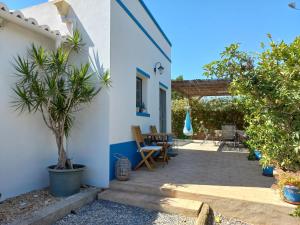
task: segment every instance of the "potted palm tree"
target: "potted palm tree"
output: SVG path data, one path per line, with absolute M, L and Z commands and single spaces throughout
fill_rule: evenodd
M 79 54 L 83 46 L 81 35 L 78 31 L 74 31 L 73 35 L 67 38 L 65 42 L 54 51 L 48 51 L 42 47 L 38 47 L 34 45 L 29 49 L 29 53 L 26 57 L 16 56 L 14 65 L 18 79 L 13 89 L 16 95 L 13 105 L 18 111 L 22 112 L 26 111 L 30 113 L 40 113 L 45 124 L 52 132 L 55 137 L 58 153 L 58 160 L 57 164 L 48 167 L 50 179 L 50 192 L 55 196 L 69 196 L 80 191 L 81 177 L 85 166 L 77 164 L 73 164 L 67 155 L 65 148 L 65 143 L 66 139 L 70 134 L 71 129 L 75 119 L 75 114 L 85 103 L 90 103 L 93 99 L 100 91 L 101 87 L 110 85 L 110 79 L 108 71 L 100 75 L 99 72 L 91 72 L 90 63 L 78 66 L 70 64 L 70 56 L 75 57 Z M 95 79 L 96 75 L 98 75 L 98 79 Z

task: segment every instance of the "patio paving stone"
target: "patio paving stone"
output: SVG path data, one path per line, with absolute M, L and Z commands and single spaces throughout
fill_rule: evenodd
M 163 168 L 160 164 L 155 171 L 151 172 L 144 168 L 133 172 L 130 180 L 126 182 L 111 181 L 111 188 L 115 190 L 118 189 L 118 185 L 124 189 L 128 186 L 137 186 L 137 191 L 142 190 L 147 192 L 147 187 L 152 194 L 156 189 L 165 190 L 163 194 L 167 194 L 171 197 L 184 198 L 196 200 L 207 203 L 216 211 L 229 218 L 236 218 L 251 224 L 268 225 L 300 225 L 300 220 L 287 215 L 293 210 L 294 206 L 285 203 L 280 199 L 279 195 L 271 186 L 275 182 L 274 178 L 261 176 L 262 171 L 258 161 L 248 161 L 246 151 L 222 151 L 218 151 L 218 147 L 212 142 L 201 144 L 198 142 L 180 146 L 179 155 L 173 159 Z M 138 188 L 139 185 L 145 188 Z

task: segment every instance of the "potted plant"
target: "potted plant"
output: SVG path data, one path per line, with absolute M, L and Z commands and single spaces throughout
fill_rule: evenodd
M 140 108 L 141 112 L 145 113 L 146 111 L 145 103 L 143 102 Z
M 262 172 L 263 170 L 262 174 L 265 176 L 273 177 L 274 165 L 273 160 L 270 158 L 266 156 L 262 156 L 261 160 L 260 158 L 260 163 L 262 167 Z
M 256 149 L 254 151 L 255 158 L 256 160 L 260 160 L 262 158 L 262 154 L 261 151 L 260 151 Z
M 299 205 L 300 205 L 300 173 L 286 172 L 281 172 L 279 175 L 278 181 L 278 185 L 281 191 L 281 194 L 284 200 L 285 201 L 292 204 Z
M 65 150 L 65 142 L 70 133 L 75 118 L 74 114 L 86 104 L 91 102 L 100 91 L 102 86 L 107 86 L 111 83 L 108 71 L 101 75 L 95 71 L 99 77 L 99 84 L 93 82 L 95 72 L 91 72 L 90 65 L 91 64 L 87 63 L 78 67 L 70 63 L 70 56 L 75 57 L 80 51 L 83 46 L 81 35 L 78 31 L 74 31 L 73 36 L 68 37 L 66 41 L 54 51 L 48 51 L 41 47 L 32 46 L 29 50 L 29 55 L 24 57 L 18 56 L 15 60 L 15 69 L 19 79 L 13 89 L 16 95 L 13 106 L 21 112 L 27 111 L 30 113 L 40 113 L 45 124 L 52 132 L 55 137 L 58 153 L 58 161 L 56 165 L 52 165 L 48 167 L 50 182 L 50 192 L 55 196 L 68 196 L 74 194 L 80 190 L 82 172 L 86 166 L 72 163 Z

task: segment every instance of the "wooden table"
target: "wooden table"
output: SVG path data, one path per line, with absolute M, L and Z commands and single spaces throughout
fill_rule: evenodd
M 163 161 L 166 163 L 168 163 L 169 158 L 168 155 L 168 149 L 170 146 L 167 139 L 168 135 L 173 135 L 170 133 L 146 133 L 141 135 L 145 136 L 143 137 L 150 139 L 150 142 L 157 142 L 157 146 L 158 145 L 163 147 L 163 151 L 162 155 L 163 157 Z
M 160 136 L 165 136 L 172 135 L 172 133 L 145 133 L 141 135 L 146 136 L 151 136 L 155 137 Z

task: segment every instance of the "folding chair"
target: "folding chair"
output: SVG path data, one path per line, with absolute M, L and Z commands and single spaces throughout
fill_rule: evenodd
M 162 134 L 158 136 L 155 136 L 155 140 L 154 140 L 158 146 L 162 146 L 163 148 L 162 154 L 163 160 L 166 163 L 168 163 L 168 152 L 169 148 L 173 146 L 174 145 L 173 141 L 170 141 L 169 135 L 163 134 Z M 155 125 L 151 125 L 153 126 L 150 126 L 150 130 L 151 134 L 159 134 Z
M 135 168 L 135 170 L 136 170 L 142 166 L 144 163 L 148 169 L 152 171 L 155 166 L 155 162 L 152 156 L 153 156 L 154 153 L 158 153 L 163 150 L 161 146 L 147 146 L 145 143 L 144 138 L 142 134 L 141 130 L 139 126 L 134 126 L 132 127 L 134 138 L 135 136 L 136 143 L 138 147 L 138 152 L 140 152 L 142 159 L 139 163 Z M 152 166 L 151 164 L 152 162 Z

